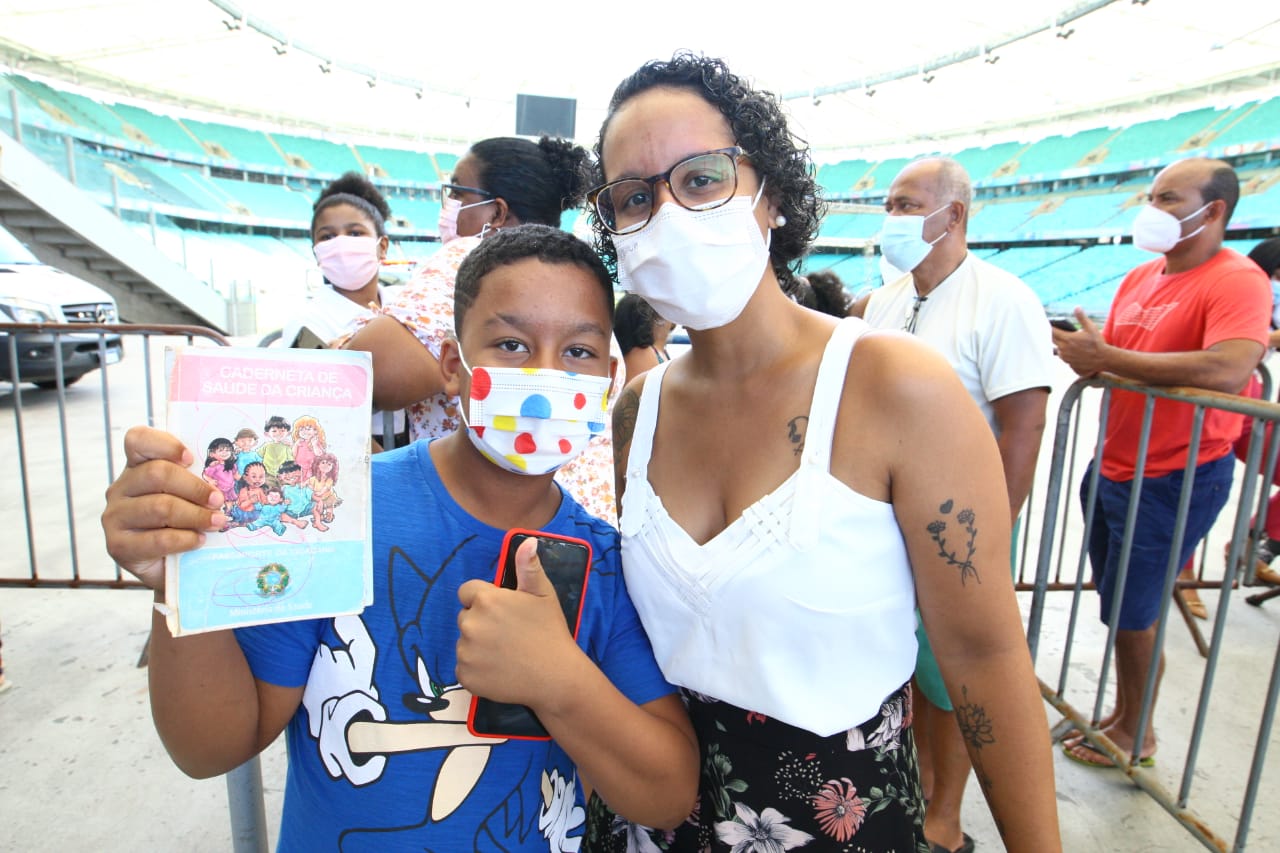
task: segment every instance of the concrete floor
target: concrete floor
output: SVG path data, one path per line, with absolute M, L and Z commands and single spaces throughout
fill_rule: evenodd
M 14 686 L 0 696 L 0 813 L 0 851 L 221 851 L 232 850 L 225 781 L 221 778 L 201 781 L 189 779 L 170 762 L 151 724 L 145 670 L 136 666 L 149 626 L 149 592 L 109 590 L 7 590 L 0 591 L 6 677 Z M 273 839 L 279 822 L 285 764 L 282 741 L 263 757 L 266 810 Z
M 0 851 L 190 851 L 194 853 L 232 850 L 225 783 L 220 779 L 197 781 L 186 777 L 171 764 L 152 727 L 147 700 L 146 671 L 135 666 L 150 620 L 150 594 L 138 591 L 4 589 L 0 593 L 6 675 L 15 685 L 0 697 Z M 1229 617 L 1241 640 L 1223 662 L 1215 692 L 1219 698 L 1199 767 L 1192 803 L 1221 836 L 1233 838 L 1243 790 L 1242 764 L 1257 732 L 1257 716 L 1244 712 L 1264 690 L 1280 621 L 1280 609 L 1233 608 Z M 1076 766 L 1054 749 L 1062 837 L 1065 851 L 1203 850 L 1160 806 L 1118 773 Z M 1170 669 L 1159 717 L 1162 744 L 1156 773 L 1166 787 L 1177 788 L 1184 744 L 1199 677 L 1189 678 L 1198 660 L 1184 630 L 1169 636 Z M 283 743 L 277 743 L 262 756 L 267 822 L 274 841 L 281 806 L 285 766 Z M 965 827 L 981 850 L 1001 850 L 997 832 L 975 783 L 966 792 Z M 1264 851 L 1280 849 L 1280 816 L 1263 788 L 1247 849 Z M 1251 639 L 1271 638 L 1257 654 Z
M 0 851 L 224 851 L 232 848 L 224 780 L 191 781 L 171 765 L 153 730 L 147 702 L 146 671 L 135 666 L 150 623 L 150 594 L 140 590 L 0 588 L 0 624 L 6 675 L 14 686 L 0 695 Z M 1219 836 L 1233 842 L 1262 704 L 1280 636 L 1280 599 L 1259 609 L 1244 605 L 1238 592 L 1228 611 L 1226 638 L 1191 796 L 1191 807 Z M 1067 851 L 1204 850 L 1172 817 L 1116 770 L 1086 769 L 1053 750 L 1063 842 Z M 99 434 L 73 460 L 75 538 L 69 537 L 62 496 L 36 501 L 35 537 L 42 578 L 66 571 L 73 545 L 83 576 L 108 578 L 113 571 L 103 552 L 97 520 L 107 476 Z M 1156 720 L 1161 742 L 1155 776 L 1168 789 L 1178 789 L 1204 666 L 1180 621 L 1170 624 L 1167 670 Z M 1073 649 L 1068 693 L 1077 707 L 1091 708 L 1102 648 L 1094 596 L 1087 592 Z M 31 435 L 57 435 L 54 395 L 23 390 L 29 450 L 39 483 L 62 482 L 57 444 L 51 440 L 33 450 Z M 0 485 L 0 515 L 10 520 L 0 552 L 0 578 L 27 571 L 20 496 L 12 482 Z M 1271 805 L 1267 784 L 1276 784 L 1277 736 L 1272 735 L 1269 765 L 1248 839 L 1248 850 L 1280 850 L 1280 812 Z M 1070 595 L 1050 594 L 1038 668 L 1043 679 L 1056 685 Z M 110 440 L 117 449 L 125 427 L 140 421 L 139 382 L 127 373 L 129 359 L 112 369 L 113 414 Z M 285 768 L 283 743 L 274 744 L 263 756 L 267 824 L 273 841 L 278 824 Z M 1002 848 L 977 785 L 969 784 L 963 824 L 982 851 Z M 70 405 L 87 407 L 69 422 L 101 431 L 97 391 L 88 380 L 67 391 Z M 14 439 L 12 390 L 0 383 L 0 444 L 7 448 Z M 1210 554 L 1219 553 L 1229 524 L 1225 514 L 1211 537 Z M 1216 592 L 1202 594 L 1213 615 L 1218 605 Z M 134 396 L 121 404 L 113 402 L 119 392 Z M 1046 454 L 1052 442 L 1052 421 L 1045 437 Z M 1031 596 L 1020 595 L 1025 613 Z

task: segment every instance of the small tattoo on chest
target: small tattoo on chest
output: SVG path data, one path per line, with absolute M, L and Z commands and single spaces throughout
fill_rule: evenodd
M 805 434 L 807 427 L 807 416 L 798 416 L 788 421 L 788 439 L 793 447 L 793 453 L 800 456 L 804 450 Z

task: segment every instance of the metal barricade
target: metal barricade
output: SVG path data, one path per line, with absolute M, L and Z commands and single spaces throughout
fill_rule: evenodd
M 0 324 L 0 336 L 5 336 L 9 373 L 0 380 L 10 382 L 13 432 L 0 431 L 0 451 L 16 462 L 17 478 L 10 478 L 0 497 L 0 512 L 7 518 L 23 518 L 26 569 L 22 571 L 18 545 L 12 542 L 0 572 L 0 587 L 140 588 L 106 554 L 99 519 L 105 505 L 103 491 L 116 477 L 116 449 L 122 441 L 121 431 L 138 423 L 157 424 L 157 406 L 163 403 L 163 366 L 159 350 L 166 344 L 229 346 L 227 338 L 208 328 L 178 325 L 92 324 Z M 256 757 L 225 775 L 233 845 L 237 853 L 265 853 L 268 847 L 260 760 Z M 84 390 L 93 377 L 98 387 L 96 394 L 68 393 L 63 350 L 96 357 L 98 368 L 86 375 Z M 52 379 L 38 373 L 43 391 L 27 391 L 21 368 L 37 346 L 54 357 Z M 47 454 L 34 453 L 41 442 L 58 442 L 60 471 L 54 471 Z M 109 357 L 108 342 L 123 338 L 125 357 L 115 362 Z M 147 660 L 144 648 L 139 666 Z
M 104 505 L 102 490 L 114 480 L 124 429 L 140 423 L 153 426 L 164 420 L 156 408 L 164 406 L 163 347 L 175 344 L 229 346 L 231 342 L 211 328 L 181 325 L 89 324 L 30 324 L 0 323 L 0 334 L 9 371 L 0 378 L 11 385 L 11 395 L 0 400 L 13 406 L 12 431 L 0 426 L 0 449 L 18 474 L 0 484 L 0 517 L 23 520 L 25 568 L 15 541 L 0 562 L 0 587 L 138 587 L 106 554 L 98 521 Z M 98 368 L 84 375 L 75 393 L 69 397 L 64 350 L 94 357 Z M 35 346 L 52 356 L 53 377 L 39 373 L 41 390 L 32 388 L 20 369 Z M 124 340 L 125 358 L 110 364 L 108 341 Z M 383 413 L 387 450 L 396 445 L 391 412 Z M 59 445 L 58 470 L 51 469 L 50 454 L 34 452 L 54 441 Z M 96 384 L 96 395 L 78 393 Z
M 1015 588 L 1020 592 L 1032 592 L 1035 587 L 1036 556 L 1031 546 L 1036 540 L 1032 530 L 1043 509 L 1038 489 L 1040 478 L 1038 474 L 1033 480 L 1023 511 L 1014 530 L 1014 566 Z M 1197 618 L 1191 611 L 1184 594 L 1187 590 L 1216 589 L 1220 582 L 1218 578 L 1208 577 L 1210 556 L 1206 537 L 1195 561 L 1197 567 L 1193 581 L 1181 576 L 1174 591 L 1174 600 L 1187 630 L 1202 656 L 1208 656 L 1208 645 Z M 1074 482 L 1075 462 L 1078 458 L 1082 411 L 1076 406 L 1071 422 L 1066 465 L 1066 479 Z M 1272 400 L 1273 381 L 1266 365 L 1260 363 L 1255 372 L 1260 391 L 1257 399 Z M 1061 558 L 1046 587 L 1047 591 L 1073 591 L 1076 585 L 1070 580 L 1063 580 Z M 1247 597 L 1248 603 L 1257 605 L 1280 595 L 1280 588 L 1270 588 Z M 1258 482 L 1259 508 L 1268 500 L 1269 481 L 1261 478 Z M 1261 527 L 1245 546 L 1245 553 L 1250 553 L 1256 542 L 1261 541 Z M 1274 461 L 1269 454 L 1260 470 L 1274 470 Z M 1059 532 L 1059 556 L 1067 530 L 1063 525 Z M 1091 580 L 1084 582 L 1083 589 L 1092 590 L 1094 585 Z
M 117 431 L 137 423 L 156 424 L 156 408 L 163 400 L 162 366 L 155 353 L 157 340 L 193 345 L 197 340 L 224 347 L 230 343 L 217 331 L 197 326 L 113 324 L 0 324 L 0 334 L 6 337 L 9 373 L 0 379 L 10 382 L 13 432 L 0 431 L 0 443 L 6 458 L 16 461 L 17 477 L 0 490 L 0 511 L 7 519 L 22 518 L 25 538 L 26 569 L 16 557 L 19 543 L 13 542 L 0 572 L 0 586 L 118 587 L 138 586 L 107 558 L 98 521 L 104 505 L 102 492 L 117 474 L 116 456 L 122 437 Z M 98 369 L 84 376 L 85 391 L 90 381 L 97 385 L 97 394 L 68 393 L 63 352 L 73 346 L 97 358 Z M 52 347 L 54 374 L 40 383 L 49 390 L 34 392 L 25 387 L 21 366 L 35 340 L 42 347 Z M 124 340 L 125 356 L 117 363 L 109 364 L 108 341 Z M 32 452 L 55 441 L 59 444 L 59 470 L 53 470 L 47 453 Z
M 1042 695 L 1065 716 L 1058 729 L 1074 727 L 1209 849 L 1244 851 L 1280 691 L 1280 641 L 1278 637 L 1269 684 L 1259 700 L 1258 730 L 1233 843 L 1218 834 L 1189 806 L 1193 782 L 1204 774 L 1196 768 L 1204 743 L 1213 689 L 1226 640 L 1231 601 L 1237 586 L 1254 584 L 1254 550 L 1262 535 L 1263 521 L 1280 442 L 1280 429 L 1264 441 L 1264 426 L 1280 421 L 1280 405 L 1270 402 L 1269 377 L 1264 374 L 1264 400 L 1183 388 L 1155 388 L 1108 376 L 1078 380 L 1065 393 L 1059 408 L 1050 469 L 1046 479 L 1027 637 L 1039 672 L 1047 671 L 1046 663 L 1059 665 L 1055 686 L 1041 678 Z M 1253 420 L 1239 493 L 1230 519 L 1227 504 L 1214 529 L 1229 521 L 1231 530 L 1220 577 L 1210 578 L 1215 560 L 1202 556 L 1197 580 L 1186 585 L 1218 590 L 1219 596 L 1210 639 L 1203 647 L 1204 662 L 1185 761 L 1175 793 L 1166 788 L 1154 768 L 1139 766 L 1140 747 L 1151 726 L 1159 669 L 1165 645 L 1171 602 L 1177 601 L 1188 623 L 1193 622 L 1175 592 L 1180 568 L 1178 554 L 1185 530 L 1197 461 L 1194 452 L 1188 457 L 1161 594 L 1152 665 L 1146 673 L 1133 753 L 1123 752 L 1099 727 L 1117 639 L 1118 605 L 1126 580 L 1156 399 L 1177 401 L 1195 407 L 1189 446 L 1198 447 L 1207 410 L 1237 412 Z M 1138 446 L 1136 471 L 1120 551 L 1116 599 L 1108 618 L 1098 667 L 1072 659 L 1097 639 L 1096 630 L 1082 623 L 1080 609 L 1087 582 L 1088 549 L 1109 400 L 1116 389 L 1145 396 L 1144 417 Z M 1084 507 L 1063 498 L 1064 490 L 1076 481 L 1075 462 L 1090 453 L 1081 446 L 1083 427 L 1080 401 L 1089 388 L 1102 389 L 1096 432 L 1092 466 L 1083 495 Z M 1047 598 L 1051 591 L 1070 591 L 1073 599 L 1067 612 L 1053 614 L 1066 620 L 1065 631 L 1046 631 Z M 1186 656 L 1170 664 L 1169 673 L 1188 678 Z M 1072 702 L 1091 695 L 1091 709 L 1082 713 Z M 1081 674 L 1098 676 L 1082 688 L 1070 678 Z M 1044 638 L 1053 637 L 1054 648 L 1045 650 Z

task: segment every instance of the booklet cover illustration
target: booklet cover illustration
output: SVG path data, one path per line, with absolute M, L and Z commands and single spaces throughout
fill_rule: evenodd
M 175 636 L 246 625 L 357 613 L 372 599 L 372 561 L 369 537 L 371 364 L 367 353 L 336 350 L 284 350 L 189 347 L 166 350 L 168 399 L 167 427 L 196 454 L 193 470 L 222 493 L 228 524 L 221 532 L 210 532 L 202 548 L 166 560 L 166 602 L 168 627 Z

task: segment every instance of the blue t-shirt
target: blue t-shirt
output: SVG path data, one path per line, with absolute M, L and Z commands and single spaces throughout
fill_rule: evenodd
M 281 686 L 307 685 L 302 706 L 286 728 L 289 760 L 279 850 L 555 851 L 577 848 L 584 821 L 583 793 L 571 759 L 552 741 L 476 741 L 465 728 L 471 695 L 457 684 L 455 670 L 459 586 L 469 579 L 493 580 L 505 531 L 481 524 L 447 494 L 424 441 L 372 457 L 374 602 L 359 616 L 241 628 L 235 633 L 256 678 Z M 616 530 L 585 512 L 562 489 L 562 505 L 545 530 L 590 541 L 593 557 L 577 642 L 623 694 L 639 705 L 674 692 L 662 677 L 624 585 Z

